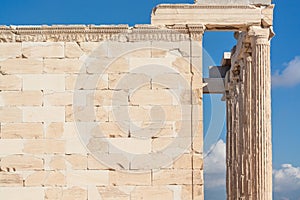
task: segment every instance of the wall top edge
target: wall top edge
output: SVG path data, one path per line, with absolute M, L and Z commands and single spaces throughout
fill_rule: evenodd
M 255 5 L 245 5 L 227 4 L 223 4 L 225 5 L 219 4 L 198 4 L 160 4 L 156 6 L 155 9 L 157 8 L 161 8 L 184 9 L 255 9 L 258 7 Z M 274 4 L 269 4 L 271 5 L 266 5 L 269 6 L 274 6 Z

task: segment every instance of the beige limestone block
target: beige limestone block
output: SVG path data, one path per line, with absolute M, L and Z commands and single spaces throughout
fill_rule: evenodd
M 151 71 L 151 68 L 160 69 L 161 71 L 157 74 L 168 73 L 177 73 L 177 71 L 171 67 L 172 62 L 174 59 L 173 57 L 169 58 L 138 58 L 130 57 L 129 60 L 130 71 L 133 72 L 137 70 L 140 72 L 141 69 L 143 69 L 143 73 L 150 75 L 154 75 L 158 73 L 153 73 L 153 71 Z M 149 70 L 146 69 L 149 68 Z
M 116 41 L 109 41 L 108 44 L 108 57 L 117 58 L 121 56 L 124 57 L 131 57 L 133 52 L 133 54 L 137 54 L 136 51 L 141 51 L 149 49 L 151 46 L 151 42 L 149 41 L 147 41 L 124 43 Z
M 109 173 L 108 171 L 100 170 L 88 170 L 90 171 L 84 170 L 73 170 L 71 171 L 67 171 L 66 177 L 68 186 L 94 186 L 92 185 L 99 186 L 104 186 L 109 184 Z
M 65 56 L 68 58 L 78 58 L 83 55 L 83 52 L 78 43 L 74 42 L 66 42 L 65 45 Z
M 203 155 L 201 154 L 193 154 L 193 168 L 195 169 L 199 169 L 203 170 Z
M 203 153 L 203 137 L 194 137 L 193 140 L 192 146 L 193 150 L 197 153 Z
M 39 75 L 23 75 L 23 89 L 24 91 L 29 90 L 35 90 L 54 91 L 58 92 L 62 91 L 65 91 L 65 75 L 61 74 L 43 74 Z
M 87 90 L 106 89 L 108 89 L 108 75 L 106 74 L 93 74 L 91 75 L 72 75 L 66 76 L 65 80 L 66 84 L 66 90 L 76 90 L 74 89 L 81 90 L 79 89 Z
M 66 154 L 76 154 L 74 153 L 81 154 L 87 154 L 88 151 L 87 150 L 85 146 L 81 140 L 80 140 L 79 136 L 75 136 L 72 138 L 68 138 L 66 141 Z
M 110 153 L 114 153 L 118 153 L 118 150 L 125 151 L 123 152 L 134 154 L 146 154 L 151 152 L 151 140 L 149 139 L 145 139 L 127 138 L 108 138 L 107 140 L 109 143 L 111 148 L 109 150 Z M 115 149 L 118 149 L 117 152 L 115 152 L 114 148 Z
M 63 58 L 64 56 L 64 43 L 62 42 L 23 42 L 22 45 L 22 55 L 23 53 L 24 57 L 31 58 Z
M 22 78 L 20 76 L 12 75 L 0 75 L 0 90 L 5 91 L 20 91 L 22 88 Z
M 193 186 L 194 190 L 193 188 L 194 194 L 194 200 L 204 200 L 204 190 L 203 185 L 195 185 Z
M 1 138 L 8 139 L 34 139 L 43 138 L 44 132 L 42 123 L 8 123 L 4 124 L 1 124 Z
M 102 200 L 130 200 L 130 195 L 122 191 L 117 187 L 98 187 L 98 191 L 100 196 Z
M 79 45 L 82 50 L 83 51 L 90 57 L 107 57 L 107 52 L 108 54 L 107 47 L 107 42 L 105 41 L 103 42 L 80 42 Z
M 193 198 L 193 185 L 182 185 L 181 188 L 182 186 L 181 191 L 181 200 L 192 200 Z
M 159 199 L 168 200 L 172 200 L 176 197 L 172 194 L 174 193 L 169 189 L 165 187 L 159 187 L 155 186 L 147 187 L 144 186 L 140 187 L 136 187 L 136 189 L 132 192 L 131 193 L 131 200 L 150 200 Z
M 168 50 L 163 49 L 159 49 L 153 48 L 151 50 L 151 58 L 165 58 L 167 56 Z
M 73 95 L 75 95 L 71 92 L 56 92 L 52 91 L 54 92 L 44 92 L 44 106 L 63 106 L 72 105 L 73 103 Z
M 160 138 L 156 138 L 152 139 L 152 144 L 151 142 L 152 148 L 152 152 L 157 152 L 162 151 L 170 145 L 172 144 L 172 142 L 176 139 L 171 137 L 170 138 L 166 137 L 162 137 Z
M 192 155 L 190 154 L 185 154 L 181 155 L 179 158 L 178 157 L 175 161 L 173 165 L 175 169 L 191 169 L 192 167 Z
M 24 140 L 20 139 L 1 139 L 0 142 L 0 149 L 1 155 L 6 155 L 19 154 L 23 154 L 23 146 Z
M 127 58 L 121 57 L 119 58 L 114 59 L 112 58 L 107 58 L 87 59 L 85 62 L 85 64 L 87 69 L 87 73 L 105 74 L 114 73 L 124 73 L 129 72 L 129 62 Z
M 191 63 L 187 58 L 181 57 L 177 57 L 172 63 L 172 68 L 173 68 L 179 72 L 179 73 L 186 74 L 190 74 L 191 72 Z
M 180 169 L 173 169 L 171 170 L 162 170 L 155 172 L 153 172 L 153 177 L 152 181 L 153 185 L 165 185 L 182 184 L 187 185 L 192 184 L 192 170 Z
M 73 154 L 69 155 L 67 155 L 65 156 L 66 160 L 71 166 L 72 169 L 77 170 L 87 170 L 87 166 L 88 162 L 87 159 L 87 155 Z
M 0 199 L 7 200 L 5 199 L 14 200 L 20 200 L 20 196 L 22 200 L 44 200 L 44 189 L 41 187 L 26 187 L 19 186 L 21 187 L 0 187 Z
M 115 106 L 124 105 L 128 105 L 128 93 L 125 91 L 119 90 L 113 91 L 115 90 L 96 90 L 95 92 L 90 95 L 89 94 L 88 100 L 94 103 L 93 104 L 93 105 L 98 106 Z
M 0 58 L 12 58 L 21 57 L 21 43 L 0 43 Z
M 86 200 L 88 195 L 88 193 L 87 189 L 75 186 L 64 190 L 63 193 L 62 200 Z
M 42 96 L 44 94 L 40 91 L 4 91 L 0 93 L 0 106 L 42 106 L 42 101 L 43 103 Z
M 204 180 L 203 177 L 203 170 L 194 170 L 193 173 L 193 184 L 202 185 L 203 185 Z
M 130 97 L 130 103 L 134 105 L 172 105 L 177 101 L 173 98 L 175 98 L 171 91 L 167 90 L 136 90 Z
M 66 165 L 65 158 L 61 156 L 53 156 L 50 161 L 49 164 L 49 169 L 52 170 L 64 170 L 66 169 Z
M 20 108 L 14 107 L 0 107 L 0 120 L 2 123 L 17 122 L 22 122 L 23 120 L 22 118 L 23 114 L 22 110 Z
M 92 131 L 92 136 L 97 137 L 115 138 L 122 137 L 128 137 L 129 131 L 129 129 L 119 125 L 117 122 L 106 122 L 102 123 L 98 123 L 98 126 L 94 129 Z
M 89 107 L 78 106 L 74 107 L 68 106 L 66 106 L 66 122 L 70 122 L 74 121 L 79 122 L 93 122 L 98 121 L 103 122 L 107 122 L 109 118 L 108 117 L 108 112 L 105 108 L 101 107 L 95 107 L 87 106 Z
M 2 73 L 7 74 L 41 74 L 43 71 L 43 63 L 42 59 L 6 59 L 8 60 L 0 61 L 0 69 Z
M 46 126 L 45 133 L 45 138 L 50 139 L 57 139 L 62 138 L 64 131 L 64 123 L 60 122 L 53 122 L 55 123 L 51 123 L 47 125 L 44 126 Z
M 110 167 L 106 166 L 98 160 L 92 155 L 88 155 L 88 170 L 101 170 L 110 169 L 108 168 Z
M 146 85 L 149 85 L 149 89 L 150 87 L 150 86 L 151 77 L 145 74 L 139 73 L 124 73 L 120 74 L 112 73 L 113 74 L 108 74 L 109 85 L 109 89 L 116 90 L 123 90 L 136 89 Z
M 45 189 L 45 200 L 61 200 L 63 193 L 63 189 L 61 188 L 57 188 L 53 187 L 55 188 L 49 188 Z
M 85 68 L 82 68 L 84 63 L 78 59 L 74 58 L 76 59 L 44 59 L 44 72 L 48 73 L 49 74 L 53 73 L 54 74 L 58 74 L 65 73 L 69 74 L 74 73 L 86 73 L 86 72 Z
M 65 107 L 59 106 L 61 107 L 52 107 L 48 106 L 50 107 L 24 107 L 22 108 L 23 112 L 23 121 L 26 122 L 64 122 L 65 120 Z
M 66 186 L 66 180 L 64 174 L 58 171 L 38 171 L 29 175 L 25 180 L 25 185 L 26 187 L 37 186 Z
M 14 169 L 18 171 L 35 170 L 42 170 L 44 166 L 44 160 L 40 158 L 32 156 L 26 155 L 9 155 L 11 156 L 2 157 L 0 163 L 1 168 L 9 168 Z
M 37 154 L 57 154 L 61 153 L 61 154 L 65 153 L 65 141 L 61 140 L 55 140 L 47 139 L 41 140 L 43 139 L 38 139 L 36 140 L 28 140 L 24 145 L 24 150 L 23 148 L 24 153 Z
M 109 179 L 110 185 L 117 186 L 124 186 L 133 185 L 131 186 L 140 185 L 138 186 L 147 185 L 151 185 L 151 172 L 146 172 L 136 173 L 132 172 L 130 173 L 118 171 L 111 171 L 109 174 Z
M 0 175 L 0 187 L 9 187 L 14 186 L 14 187 L 18 186 L 22 186 L 23 184 L 23 179 L 20 174 L 11 173 L 1 172 Z

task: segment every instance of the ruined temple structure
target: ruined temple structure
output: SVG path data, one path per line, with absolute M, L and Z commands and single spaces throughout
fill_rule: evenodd
M 203 189 L 203 136 L 202 95 L 220 93 L 227 106 L 227 200 L 272 200 L 271 98 L 270 55 L 270 41 L 274 34 L 272 30 L 274 5 L 268 0 L 199 0 L 193 4 L 162 4 L 153 9 L 150 24 L 131 27 L 126 25 L 108 26 L 89 25 L 23 26 L 0 26 L 0 175 L 0 199 L 21 200 L 153 200 L 157 199 L 170 200 L 203 200 L 205 195 Z M 202 38 L 206 31 L 232 31 L 237 42 L 231 53 L 225 53 L 221 66 L 210 67 L 210 77 L 202 77 Z

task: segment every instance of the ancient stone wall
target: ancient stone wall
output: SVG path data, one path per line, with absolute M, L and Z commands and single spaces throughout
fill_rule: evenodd
M 85 200 L 114 199 L 123 200 L 158 199 L 171 200 L 176 199 L 189 200 L 203 199 L 202 120 L 202 38 L 203 28 L 199 26 L 177 26 L 160 28 L 141 25 L 133 28 L 125 26 L 82 26 L 0 27 L 0 120 L 1 124 L 0 141 L 0 199 L 21 200 L 55 200 L 80 199 Z

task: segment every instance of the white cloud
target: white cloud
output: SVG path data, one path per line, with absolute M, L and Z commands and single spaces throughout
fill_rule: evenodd
M 281 166 L 281 169 L 277 170 L 273 170 L 274 184 L 274 197 L 276 197 L 276 199 L 283 200 L 300 200 L 300 167 L 295 167 L 290 164 L 285 164 Z
M 204 159 L 204 167 L 205 183 L 205 187 L 208 189 L 212 189 L 218 187 L 225 187 L 226 181 L 226 152 L 226 144 L 221 140 L 219 140 L 216 144 L 212 145 L 212 146 L 207 154 Z
M 287 64 L 285 69 L 282 71 L 276 71 L 274 75 L 272 77 L 272 82 L 273 86 L 284 86 L 289 87 L 294 86 L 300 84 L 300 56 L 297 56 Z

